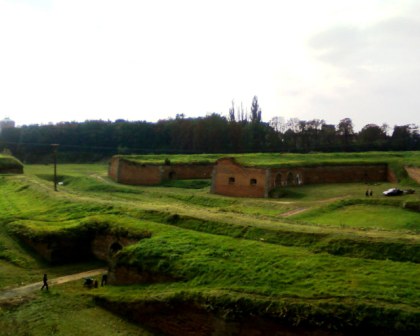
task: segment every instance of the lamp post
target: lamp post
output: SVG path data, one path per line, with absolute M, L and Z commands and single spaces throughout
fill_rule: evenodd
M 59 144 L 51 144 L 53 152 L 54 170 L 54 190 L 57 191 L 57 151 Z

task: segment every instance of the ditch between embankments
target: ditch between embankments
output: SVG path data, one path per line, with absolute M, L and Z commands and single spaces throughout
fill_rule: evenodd
M 224 294 L 214 296 L 214 290 L 197 292 L 191 291 L 185 288 L 163 298 L 159 295 L 135 300 L 123 296 L 116 299 L 111 296 L 98 294 L 97 303 L 119 314 L 169 335 L 212 335 L 237 335 L 292 334 L 301 333 L 319 335 L 355 334 L 362 331 L 374 334 L 383 334 L 408 335 L 420 327 L 416 321 L 420 321 L 420 312 L 401 305 L 382 306 L 380 302 L 368 302 L 359 303 L 355 300 L 346 299 L 340 304 L 335 296 L 306 300 L 293 297 L 258 296 L 229 290 Z M 46 232 L 40 234 L 32 230 L 25 230 L 25 223 L 21 222 L 14 231 L 19 236 L 45 245 L 52 242 L 62 242 L 54 246 L 55 254 L 41 251 L 47 258 L 52 255 L 64 257 L 50 260 L 56 262 L 65 261 L 71 251 L 77 249 L 88 252 L 77 256 L 81 258 L 92 255 L 109 257 L 112 244 L 122 242 L 121 238 L 139 240 L 152 237 L 152 233 L 144 229 L 143 234 L 136 236 L 127 231 L 123 232 L 119 229 L 104 225 L 99 220 L 87 220 L 88 224 L 54 233 Z M 290 232 L 277 233 L 261 229 L 255 230 L 251 227 L 237 227 L 227 226 L 223 223 L 209 222 L 177 215 L 153 212 L 136 213 L 139 218 L 146 218 L 182 229 L 200 228 L 223 235 L 262 242 L 273 242 L 280 245 L 295 245 L 316 247 L 323 240 L 333 239 L 327 235 Z M 163 284 L 184 283 L 188 281 L 188 277 L 178 277 L 167 271 L 172 259 L 162 255 L 150 255 L 151 259 L 136 260 L 134 255 L 124 254 L 125 249 L 117 253 L 111 264 L 110 280 L 115 283 L 126 284 Z M 96 238 L 102 241 L 96 252 L 91 252 Z M 348 247 L 349 242 L 336 237 L 340 241 Z M 391 252 L 399 249 L 389 249 L 389 242 L 384 242 Z M 175 259 L 178 253 L 173 250 L 172 254 Z M 66 252 L 58 252 L 63 248 Z M 355 253 L 347 251 L 343 254 Z M 411 254 L 416 255 L 415 249 Z M 170 244 L 166 248 L 171 250 Z

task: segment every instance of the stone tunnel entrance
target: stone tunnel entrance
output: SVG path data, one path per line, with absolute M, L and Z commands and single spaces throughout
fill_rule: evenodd
M 110 246 L 109 251 L 109 256 L 113 257 L 112 256 L 114 255 L 124 247 L 120 244 L 121 243 L 115 242 Z

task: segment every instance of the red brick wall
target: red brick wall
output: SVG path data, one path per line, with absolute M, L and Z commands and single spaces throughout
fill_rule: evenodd
M 360 165 L 330 166 L 308 167 L 302 168 L 305 184 L 330 183 L 362 182 L 375 182 L 386 181 L 388 180 L 387 176 L 388 172 L 387 165 L 382 164 L 380 165 Z
M 132 162 L 117 158 L 112 158 L 108 170 L 108 174 L 110 178 L 119 183 L 134 185 L 153 185 L 160 184 L 163 180 L 174 179 L 210 179 L 214 165 L 179 165 L 175 164 L 171 165 L 149 165 Z
M 238 164 L 233 159 L 225 158 L 217 161 L 213 174 L 212 189 L 212 193 L 238 197 L 268 197 L 269 191 L 276 187 L 280 187 L 303 184 L 359 182 L 376 182 L 388 180 L 388 166 L 383 164 L 377 165 L 355 165 L 304 167 L 280 168 L 260 168 L 244 167 Z M 250 184 L 250 179 L 254 179 L 258 182 L 254 185 Z M 234 183 L 229 183 L 229 178 L 234 178 Z
M 36 242 L 26 237 L 20 237 L 20 238 L 25 244 L 29 246 L 38 254 L 48 261 L 51 262 L 51 254 L 52 250 L 48 243 L 44 242 Z
M 269 188 L 271 189 L 277 187 L 282 187 L 294 185 L 298 185 L 305 184 L 304 172 L 302 168 L 293 167 L 293 168 L 275 168 L 270 169 L 270 175 Z
M 130 239 L 123 237 L 116 237 L 115 235 L 107 234 L 102 235 L 98 234 L 94 238 L 91 243 L 91 249 L 92 253 L 97 259 L 105 261 L 109 261 L 111 256 L 110 249 L 112 244 L 117 243 L 124 247 L 138 242 L 138 239 Z
M 162 179 L 170 179 L 170 173 L 172 172 L 174 173 L 173 178 L 178 180 L 187 179 L 209 179 L 211 178 L 214 165 L 200 165 L 196 164 L 186 165 L 175 164 L 175 165 L 166 166 L 162 166 L 163 173 L 162 175 Z
M 108 173 L 111 178 L 115 181 L 119 183 L 133 185 L 153 185 L 161 183 L 161 175 L 160 166 L 152 165 L 145 165 L 129 161 L 119 158 L 112 158 L 109 169 Z
M 213 173 L 212 190 L 213 193 L 238 197 L 265 197 L 266 185 L 265 187 L 267 170 L 262 168 L 252 168 L 244 167 L 238 164 L 233 159 L 218 159 Z M 256 184 L 251 184 L 251 179 L 256 180 Z M 230 178 L 235 178 L 234 182 L 229 181 Z
M 108 176 L 115 181 L 118 181 L 118 177 L 119 163 L 120 159 L 116 157 L 112 157 L 108 167 Z

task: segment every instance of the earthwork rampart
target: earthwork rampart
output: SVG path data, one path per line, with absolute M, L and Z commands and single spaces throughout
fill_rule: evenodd
M 133 185 L 156 185 L 168 180 L 197 179 L 210 179 L 213 168 L 213 164 L 165 164 L 161 165 L 155 164 L 144 164 L 137 162 L 131 161 L 118 157 L 113 157 L 109 165 L 108 174 L 110 178 L 119 183 Z
M 108 171 L 110 178 L 119 183 L 131 185 L 156 185 L 169 180 L 196 179 L 212 179 L 211 193 L 237 197 L 273 197 L 273 191 L 283 187 L 311 184 L 338 183 L 368 183 L 387 182 L 398 183 L 397 177 L 386 163 L 355 164 L 351 162 L 337 165 L 329 164 L 324 165 L 271 167 L 253 166 L 245 166 L 240 164 L 233 158 L 221 158 L 214 164 L 200 164 L 196 163 L 188 164 L 147 164 L 129 160 L 117 156 L 112 158 Z M 420 183 L 420 168 L 405 167 L 409 176 Z
M 309 184 L 336 183 L 358 182 L 373 183 L 389 180 L 389 169 L 387 164 L 351 165 L 332 165 L 300 167 L 269 168 L 263 167 L 248 167 L 240 165 L 232 158 L 224 158 L 218 160 L 214 169 L 212 179 L 212 193 L 238 197 L 269 197 L 271 191 L 276 188 Z
M 136 243 L 139 239 L 130 238 L 122 236 L 110 234 L 95 234 L 83 236 L 83 235 L 72 237 L 66 235 L 60 236 L 56 235 L 33 238 L 22 234 L 17 236 L 46 260 L 53 264 L 59 264 L 65 262 L 70 262 L 86 260 L 90 258 L 94 257 L 100 260 L 109 262 L 115 254 L 125 246 Z

